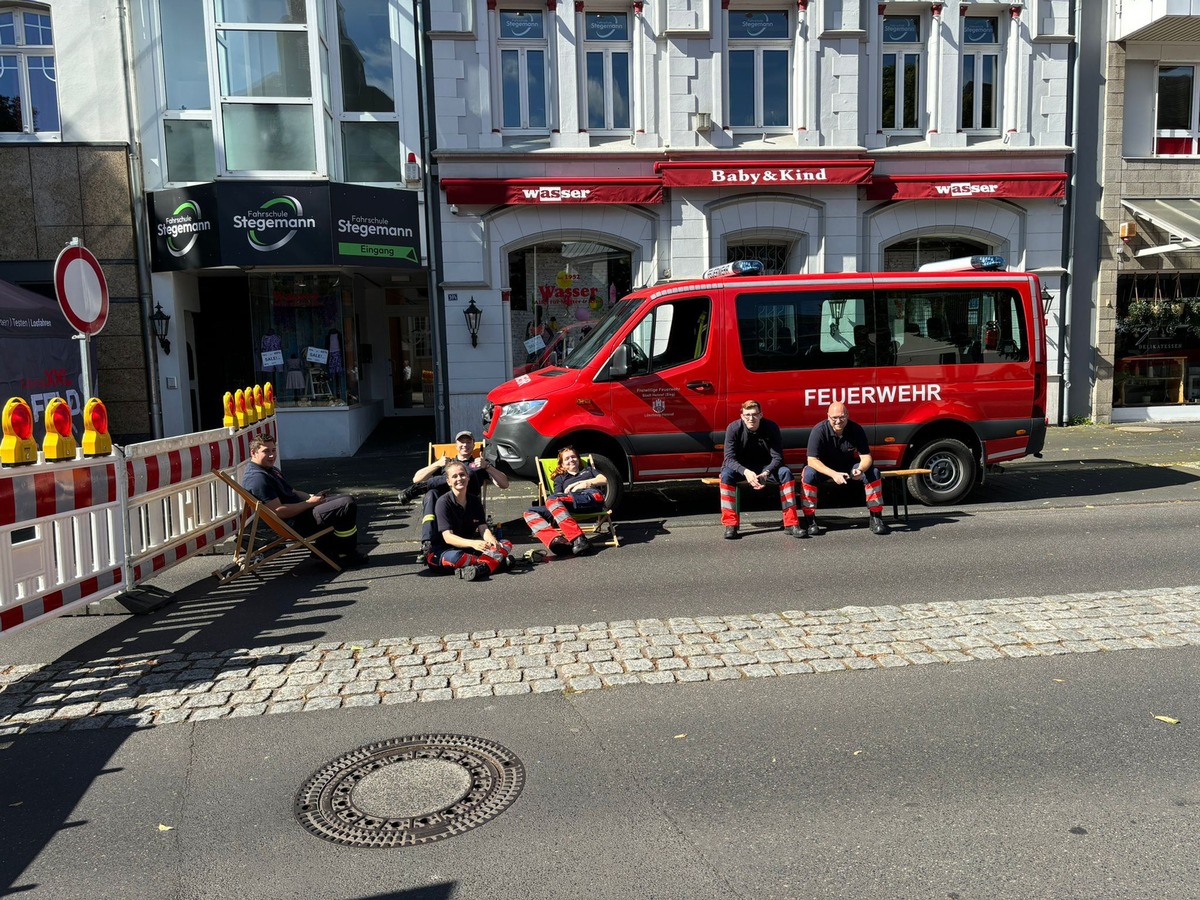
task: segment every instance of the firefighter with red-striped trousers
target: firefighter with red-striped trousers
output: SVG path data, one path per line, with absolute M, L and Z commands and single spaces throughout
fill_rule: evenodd
M 797 539 L 808 536 L 800 527 L 795 498 L 795 483 L 792 471 L 783 463 L 781 431 L 776 423 L 764 417 L 758 400 L 747 400 L 742 403 L 740 417 L 726 428 L 723 465 L 720 476 L 721 519 L 725 539 L 738 539 L 740 519 L 737 509 L 737 482 L 743 478 L 753 490 L 761 490 L 769 484 L 778 484 L 780 489 L 784 531 Z
M 816 514 L 819 484 L 828 480 L 843 486 L 851 480 L 863 481 L 865 489 L 865 501 L 870 517 L 870 530 L 879 536 L 889 533 L 890 529 L 883 519 L 883 500 L 881 476 L 878 467 L 874 466 L 866 433 L 862 426 L 850 419 L 844 403 L 834 403 L 829 406 L 826 419 L 816 425 L 810 433 L 807 451 L 807 464 L 802 473 L 803 492 L 802 503 L 805 524 L 801 526 L 809 536 L 815 536 L 825 530 L 816 524 Z
M 607 478 L 593 466 L 583 467 L 579 454 L 571 445 L 561 448 L 557 456 L 557 466 L 551 477 L 553 490 L 544 507 L 532 507 L 523 514 L 534 536 L 556 555 L 586 555 L 592 548 L 570 512 L 581 513 L 600 512 L 604 507 Z
M 451 570 L 461 579 L 473 581 L 486 578 L 500 569 L 511 570 L 513 566 L 512 543 L 496 538 L 487 522 L 480 497 L 469 492 L 468 486 L 470 475 L 467 465 L 460 460 L 452 460 L 443 467 L 449 490 L 437 500 L 435 507 L 436 525 L 431 548 L 426 557 L 427 566 L 436 570 Z

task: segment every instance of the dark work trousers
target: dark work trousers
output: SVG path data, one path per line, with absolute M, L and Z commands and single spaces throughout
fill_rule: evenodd
M 738 526 L 740 521 L 737 505 L 737 483 L 745 478 L 743 474 L 729 468 L 723 468 L 720 474 L 721 525 L 730 526 Z M 789 467 L 782 464 L 768 481 L 768 485 L 777 483 L 779 487 L 783 517 L 784 528 L 799 524 L 799 520 L 796 508 L 794 477 Z
M 817 506 L 819 484 L 833 479 L 809 466 L 805 466 L 802 475 L 803 490 L 802 503 L 804 517 L 814 517 Z M 878 467 L 874 466 L 862 474 L 865 488 L 865 504 L 871 515 L 883 516 L 883 501 L 881 475 Z
M 308 508 L 289 522 L 298 533 L 306 536 L 322 530 L 327 527 L 332 527 L 333 531 L 318 540 L 316 545 L 324 552 L 331 555 L 344 555 L 354 553 L 357 543 L 357 507 L 354 498 L 347 495 L 335 495 L 327 497 L 320 503 Z

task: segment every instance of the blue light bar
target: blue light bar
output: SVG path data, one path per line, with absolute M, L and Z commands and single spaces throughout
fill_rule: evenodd
M 703 278 L 711 278 L 733 276 L 745 276 L 762 275 L 766 269 L 760 260 L 740 260 L 711 268 L 703 273 Z
M 968 257 L 963 257 L 936 262 L 924 264 L 919 267 L 918 271 L 926 272 L 974 270 L 991 271 L 1002 271 L 1006 269 L 1006 259 L 998 255 L 976 255 Z

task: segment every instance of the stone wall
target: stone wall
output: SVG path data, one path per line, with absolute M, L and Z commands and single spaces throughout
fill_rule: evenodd
M 0 263 L 24 263 L 22 271 L 36 273 L 37 280 L 52 281 L 52 265 L 62 247 L 75 236 L 99 259 L 109 287 L 110 311 L 106 327 L 94 340 L 97 359 L 96 392 L 108 407 L 111 433 L 120 442 L 146 439 L 151 432 L 147 367 L 143 343 L 143 318 L 138 304 L 136 243 L 130 194 L 128 150 L 124 144 L 25 143 L 0 145 L 0 229 L 6 238 L 0 242 Z

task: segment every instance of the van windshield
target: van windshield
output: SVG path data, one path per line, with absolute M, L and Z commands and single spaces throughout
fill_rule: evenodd
M 571 353 L 562 364 L 567 369 L 581 369 L 588 365 L 599 352 L 608 344 L 610 339 L 641 306 L 644 301 L 627 298 L 617 303 L 596 325 Z

